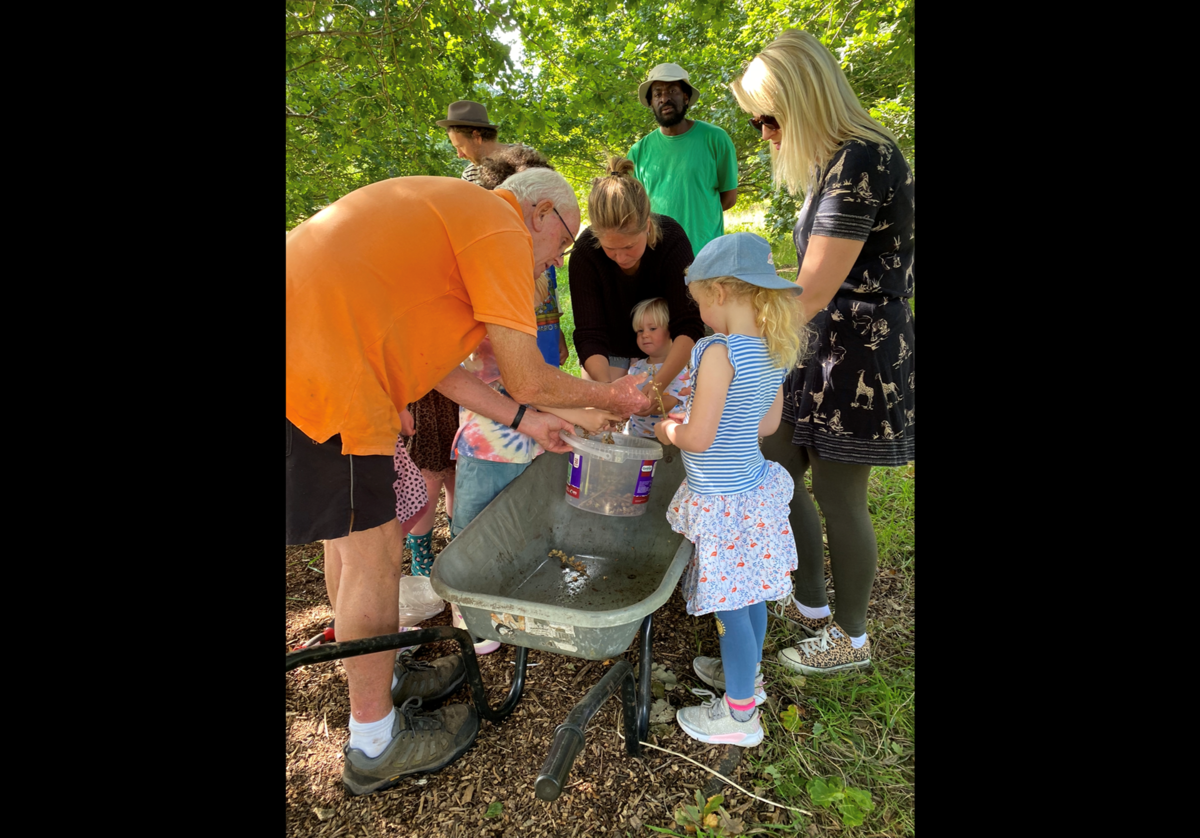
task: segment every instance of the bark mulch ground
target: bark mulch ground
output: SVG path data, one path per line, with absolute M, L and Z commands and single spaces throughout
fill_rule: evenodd
M 626 756 L 621 730 L 619 697 L 612 697 L 588 725 L 586 747 L 577 759 L 563 794 L 551 804 L 535 798 L 533 783 L 548 753 L 555 728 L 605 671 L 605 664 L 531 650 L 523 697 L 512 715 L 498 726 L 483 720 L 476 743 L 463 757 L 437 773 L 406 778 L 395 788 L 362 797 L 348 796 L 342 787 L 342 747 L 348 739 L 349 704 L 344 668 L 336 661 L 299 668 L 286 675 L 286 815 L 288 836 L 422 836 L 426 838 L 493 836 L 507 838 L 573 838 L 578 835 L 655 835 L 645 824 L 671 828 L 675 809 L 709 783 L 712 775 L 680 758 L 648 749 L 640 760 Z M 286 645 L 289 650 L 322 630 L 332 618 L 324 584 L 321 544 L 286 548 Z M 688 617 L 678 591 L 654 616 L 654 659 L 675 674 L 682 686 L 705 687 L 692 672 L 691 661 L 697 654 L 720 655 L 713 619 Z M 648 740 L 715 768 L 727 755 L 727 746 L 712 746 L 690 739 L 673 724 Z M 492 707 L 504 698 L 512 678 L 515 647 L 506 646 L 479 659 Z M 726 809 L 747 824 L 783 822 L 786 814 L 726 786 Z M 747 789 L 768 784 L 745 759 L 729 775 Z M 427 660 L 458 650 L 452 642 L 422 646 L 415 657 Z M 667 693 L 672 707 L 690 706 L 700 701 L 682 688 Z M 444 547 L 448 533 L 441 510 L 434 531 L 435 551 Z M 449 606 L 441 615 L 421 625 L 450 624 Z M 469 691 L 465 685 L 447 703 L 469 702 Z M 504 808 L 500 816 L 484 817 L 491 803 L 499 801 Z M 636 640 L 627 656 L 636 664 Z

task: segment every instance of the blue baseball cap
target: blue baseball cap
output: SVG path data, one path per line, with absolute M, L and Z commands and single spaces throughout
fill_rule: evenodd
M 731 276 L 750 284 L 769 289 L 790 290 L 797 294 L 802 292 L 803 288 L 794 282 L 781 278 L 775 271 L 773 257 L 769 243 L 760 236 L 746 231 L 720 236 L 704 246 L 686 272 L 685 283 L 727 276 Z

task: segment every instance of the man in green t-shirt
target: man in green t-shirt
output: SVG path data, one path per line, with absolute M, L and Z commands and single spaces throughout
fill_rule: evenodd
M 686 118 L 686 112 L 697 98 L 686 71 L 677 64 L 665 63 L 656 66 L 638 89 L 639 100 L 652 109 L 660 129 L 647 135 L 633 145 L 627 156 L 635 165 L 635 175 L 647 190 L 653 211 L 673 218 L 683 226 L 695 254 L 710 240 L 724 234 L 723 212 L 733 207 L 737 198 L 737 163 L 734 145 L 726 132 L 711 124 Z

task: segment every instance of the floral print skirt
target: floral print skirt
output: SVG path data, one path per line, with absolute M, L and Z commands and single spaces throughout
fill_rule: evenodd
M 684 534 L 695 546 L 692 559 L 683 575 L 682 584 L 689 614 L 697 616 L 713 612 L 735 610 L 759 602 L 783 599 L 792 592 L 791 572 L 797 567 L 797 553 L 789 519 L 789 505 L 794 489 L 793 479 L 779 464 L 767 460 L 767 471 L 762 484 L 750 491 L 732 495 L 702 495 L 691 492 L 685 478 L 668 507 L 667 519 L 674 531 Z

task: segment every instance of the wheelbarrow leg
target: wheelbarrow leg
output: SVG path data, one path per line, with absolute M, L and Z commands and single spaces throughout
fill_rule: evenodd
M 526 672 L 526 665 L 529 649 L 523 646 L 516 646 L 515 668 L 509 694 L 496 710 L 492 710 L 488 704 L 473 646 L 471 644 L 469 653 L 464 645 L 464 659 L 467 665 L 467 676 L 476 707 L 481 717 L 493 722 L 498 723 L 508 717 L 514 710 L 522 695 Z
M 631 676 L 622 686 L 622 698 L 626 748 L 627 754 L 631 756 L 642 756 L 641 742 L 645 740 L 648 733 L 648 720 L 652 697 L 651 687 L 652 645 L 652 615 L 646 615 L 640 628 L 640 655 L 637 682 Z

